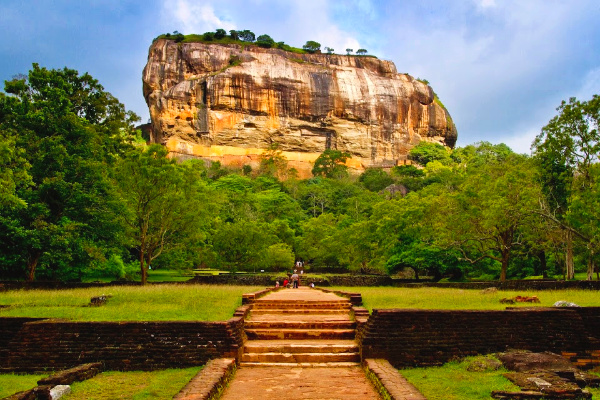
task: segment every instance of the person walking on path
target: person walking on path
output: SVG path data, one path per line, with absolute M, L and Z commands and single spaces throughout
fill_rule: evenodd
M 291 277 L 292 282 L 293 286 L 293 288 L 298 288 L 299 284 L 299 275 L 298 275 L 295 270 L 294 273 Z

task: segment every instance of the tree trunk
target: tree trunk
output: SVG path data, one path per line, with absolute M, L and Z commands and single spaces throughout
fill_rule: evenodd
M 593 273 L 595 268 L 594 257 L 594 253 L 592 249 L 589 256 L 588 264 L 587 275 L 586 279 L 589 281 L 593 280 Z
M 573 234 L 569 229 L 566 233 L 567 248 L 565 261 L 566 267 L 566 280 L 574 279 L 574 275 L 575 275 L 574 271 L 573 248 Z
M 140 260 L 141 278 L 141 282 L 144 286 L 147 282 L 147 271 L 145 265 L 145 255 L 142 247 L 141 246 L 140 251 Z
M 502 282 L 506 282 L 508 264 L 509 262 L 510 252 L 507 248 L 503 248 L 502 251 L 501 269 L 500 280 Z
M 543 278 L 548 278 L 547 269 L 547 262 L 546 255 L 544 250 L 542 250 L 538 253 L 538 257 L 540 261 L 540 267 Z
M 28 271 L 28 275 L 27 280 L 29 282 L 33 282 L 35 278 L 35 271 L 42 253 L 38 251 L 33 254 L 33 256 L 28 257 L 27 267 Z

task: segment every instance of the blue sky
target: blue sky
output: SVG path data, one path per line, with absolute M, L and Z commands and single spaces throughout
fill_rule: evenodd
M 308 40 L 315 40 L 343 54 L 345 48 L 365 48 L 380 58 L 392 60 L 400 71 L 428 80 L 453 117 L 458 129 L 460 147 L 478 141 L 504 142 L 520 153 L 528 153 L 532 140 L 554 115 L 560 102 L 573 96 L 585 101 L 600 92 L 600 2 L 596 0 L 396 0 L 7 0 L 0 0 L 0 79 L 6 80 L 19 73 L 26 73 L 34 62 L 49 68 L 61 68 L 65 66 L 89 73 L 101 82 L 107 90 L 146 121 L 148 113 L 142 94 L 141 75 L 152 39 L 160 34 L 177 30 L 183 33 L 201 33 L 219 28 L 232 29 L 250 29 L 258 35 L 266 33 L 275 39 L 299 47 Z

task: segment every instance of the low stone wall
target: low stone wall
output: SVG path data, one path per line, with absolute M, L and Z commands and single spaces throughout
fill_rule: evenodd
M 169 368 L 180 368 L 203 365 L 210 359 L 224 357 L 237 358 L 243 346 L 243 317 L 235 317 L 227 321 L 208 322 L 78 322 L 55 320 L 40 320 L 23 323 L 22 319 L 0 318 L 0 326 L 11 326 L 16 327 L 21 323 L 20 329 L 13 329 L 10 339 L 6 333 L 3 347 L 0 352 L 0 371 L 31 372 L 49 369 L 54 370 L 69 368 L 83 363 L 102 362 L 106 370 L 151 370 Z
M 340 286 L 352 287 L 357 286 L 389 286 L 413 288 L 426 287 L 452 288 L 481 290 L 490 287 L 495 287 L 501 290 L 549 290 L 572 289 L 600 290 L 600 281 L 566 281 L 544 280 L 511 280 L 504 282 L 495 281 L 479 282 L 434 282 L 426 280 L 396 279 L 383 275 L 328 275 L 324 277 L 317 277 L 307 273 L 301 277 L 301 285 L 309 285 L 312 281 L 317 287 Z M 240 285 L 274 287 L 276 281 L 282 282 L 286 275 L 284 273 L 278 274 L 264 273 L 266 274 L 247 274 L 199 275 L 185 282 L 165 282 L 165 284 L 207 284 Z M 58 289 L 121 286 L 140 286 L 138 282 L 85 283 L 53 282 L 28 282 L 0 281 L 0 290 L 33 289 Z M 155 285 L 162 283 L 151 283 Z
M 398 281 L 393 280 L 392 285 L 398 287 L 434 287 L 447 288 L 470 289 L 480 290 L 491 287 L 494 287 L 500 290 L 550 290 L 573 289 L 596 290 L 600 290 L 600 281 L 565 281 L 543 280 L 508 280 L 504 282 L 495 281 L 485 282 L 426 282 L 418 283 L 414 282 Z
M 358 332 L 362 359 L 371 358 L 384 358 L 397 367 L 420 365 L 438 365 L 454 358 L 503 351 L 509 348 L 537 351 L 571 351 L 578 353 L 600 348 L 599 342 L 593 338 L 599 331 L 588 331 L 594 328 L 599 316 L 599 308 L 584 310 L 539 308 L 532 309 L 496 311 L 414 310 L 415 309 L 375 310 Z

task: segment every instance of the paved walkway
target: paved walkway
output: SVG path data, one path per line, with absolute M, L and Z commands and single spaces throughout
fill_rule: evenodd
M 246 323 L 246 333 L 250 339 L 246 343 L 241 363 L 233 379 L 223 393 L 221 400 L 292 400 L 299 399 L 322 400 L 377 400 L 381 398 L 359 364 L 358 346 L 354 339 L 354 322 L 351 316 L 349 301 L 332 293 L 302 287 L 298 289 L 283 289 L 256 300 Z M 390 385 L 391 399 L 425 399 L 384 360 L 368 360 L 369 369 L 377 378 L 380 384 Z
M 380 398 L 360 367 L 355 365 L 354 367 L 336 367 L 332 368 L 324 367 L 305 368 L 291 367 L 242 367 L 238 369 L 234 378 L 222 396 L 221 400 L 289 400 L 300 399 L 323 400 L 379 400 Z

